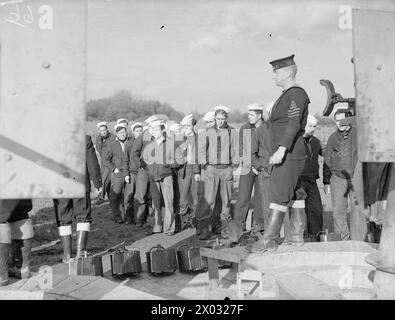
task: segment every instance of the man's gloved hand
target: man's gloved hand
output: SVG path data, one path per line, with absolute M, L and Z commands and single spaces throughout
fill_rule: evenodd
M 117 167 L 114 171 L 115 174 L 119 173 L 120 171 Z
M 195 174 L 194 177 L 195 181 L 197 181 L 197 182 L 201 181 L 201 175 L 199 174 Z
M 130 182 L 130 176 L 127 176 L 123 179 L 125 179 L 125 182 L 129 184 Z

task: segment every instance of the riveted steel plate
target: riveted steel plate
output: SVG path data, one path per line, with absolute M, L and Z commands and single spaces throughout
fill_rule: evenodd
M 356 104 L 358 135 L 358 152 L 360 161 L 373 162 L 395 162 L 395 89 L 395 12 L 390 12 L 353 9 L 353 41 L 356 96 Z
M 56 198 L 83 197 L 85 193 L 85 120 L 86 70 L 86 29 L 87 15 L 86 0 L 62 0 L 42 1 L 38 0 L 18 1 L 10 1 L 0 0 L 0 37 L 1 41 L 0 68 L 0 198 Z

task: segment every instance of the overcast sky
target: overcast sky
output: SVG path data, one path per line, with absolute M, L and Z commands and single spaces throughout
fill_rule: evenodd
M 268 61 L 293 54 L 298 67 L 297 83 L 306 89 L 311 101 L 310 107 L 311 113 L 321 112 L 326 102 L 326 91 L 319 83 L 319 79 L 329 79 L 334 83 L 336 90 L 346 97 L 354 97 L 352 55 L 352 31 L 341 29 L 338 24 L 344 13 L 339 12 L 341 5 L 348 5 L 355 8 L 395 11 L 395 0 L 367 1 L 249 1 L 143 0 L 88 0 L 88 99 L 106 97 L 121 89 L 127 89 L 137 96 L 169 103 L 176 109 L 185 112 L 196 110 L 204 113 L 220 103 L 235 109 L 245 110 L 247 105 L 254 102 L 266 103 L 277 98 L 282 90 L 273 84 L 271 67 Z

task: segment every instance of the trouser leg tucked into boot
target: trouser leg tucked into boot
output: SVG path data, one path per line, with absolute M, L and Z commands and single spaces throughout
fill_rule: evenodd
M 10 275 L 17 278 L 25 279 L 30 277 L 31 273 L 30 265 L 31 263 L 31 258 L 32 240 L 34 235 L 32 223 L 30 219 L 23 219 L 10 223 L 11 233 L 11 237 L 13 241 L 12 260 L 12 265 L 10 271 Z
M 285 213 L 286 212 L 275 209 L 271 209 L 271 216 L 268 225 L 267 229 L 265 230 L 262 238 L 247 248 L 251 252 L 262 252 L 267 250 L 270 251 L 274 251 L 277 249 L 278 245 L 276 241 L 278 239 Z
M 90 230 L 90 223 L 86 222 L 82 223 L 77 223 L 77 247 L 76 258 L 79 258 L 86 251 L 88 238 L 88 234 Z
M 8 270 L 9 255 L 10 251 L 11 237 L 11 229 L 8 223 L 0 223 L 0 286 L 4 286 L 8 284 L 9 279 Z
M 63 249 L 63 253 L 62 262 L 64 263 L 68 263 L 71 257 L 72 251 L 71 235 L 72 235 L 71 225 L 66 225 L 68 226 L 61 226 L 58 228 L 61 239 Z

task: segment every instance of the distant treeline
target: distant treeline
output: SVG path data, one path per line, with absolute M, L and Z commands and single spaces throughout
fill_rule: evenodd
M 88 121 L 115 121 L 120 118 L 126 118 L 130 121 L 142 121 L 154 114 L 165 114 L 172 120 L 179 122 L 185 115 L 184 113 L 176 110 L 168 104 L 155 100 L 147 100 L 135 97 L 130 91 L 122 90 L 107 98 L 96 99 L 92 99 L 87 102 L 87 113 Z M 228 122 L 231 123 L 244 123 L 248 121 L 247 112 L 241 112 L 234 108 L 229 115 Z M 318 114 L 314 114 L 319 121 L 319 124 L 326 126 L 333 126 L 333 120 L 327 117 L 323 117 Z M 193 113 L 198 121 L 204 114 L 195 110 Z
M 126 118 L 131 121 L 142 121 L 154 114 L 165 114 L 172 120 L 179 122 L 185 115 L 184 113 L 176 110 L 168 104 L 155 100 L 147 100 L 135 97 L 132 93 L 126 90 L 120 90 L 108 98 L 92 99 L 87 102 L 87 113 L 88 121 L 115 121 L 120 118 Z M 247 113 L 243 113 L 235 109 L 229 116 L 229 122 L 234 123 L 245 122 L 247 119 Z M 202 118 L 204 114 L 196 111 L 192 112 L 198 120 Z

